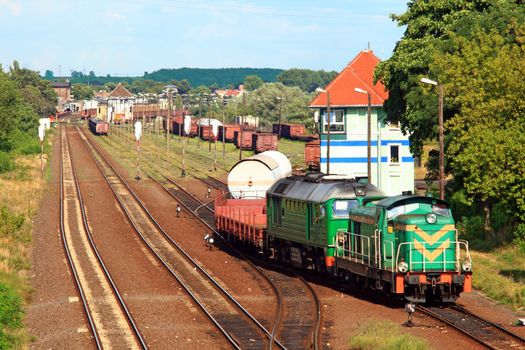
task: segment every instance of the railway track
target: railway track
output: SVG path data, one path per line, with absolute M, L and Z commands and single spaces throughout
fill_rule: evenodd
M 89 325 L 98 349 L 124 346 L 133 349 L 147 349 L 146 344 L 137 327 L 122 297 L 102 259 L 92 238 L 78 181 L 67 137 L 67 131 L 61 128 L 60 140 L 61 144 L 60 173 L 60 230 L 64 247 L 69 264 L 87 316 Z
M 149 249 L 179 283 L 207 317 L 232 345 L 235 349 L 258 349 L 270 347 L 272 336 L 261 324 L 194 260 L 174 241 L 167 234 L 151 215 L 137 196 L 108 160 L 103 155 L 96 146 L 91 143 L 81 131 L 77 129 L 86 146 L 112 189 L 117 200 L 137 233 Z M 285 348 L 278 343 L 280 348 Z
M 279 294 L 279 316 L 274 327 L 279 340 L 289 349 L 318 349 L 321 318 L 321 309 L 318 297 L 308 282 L 291 271 L 283 272 L 280 268 L 278 271 L 257 266 L 248 258 L 230 245 L 228 246 L 232 248 L 256 270 L 264 276 Z M 170 184 L 177 186 L 175 190 L 150 177 L 160 185 L 188 210 L 210 228 L 219 237 L 226 241 L 214 227 L 214 213 L 212 208 L 208 206 L 187 190 L 180 186 L 176 181 L 169 179 Z M 226 186 L 223 182 L 217 179 L 212 179 L 215 184 L 220 183 L 220 186 Z M 305 305 L 310 305 L 310 311 Z
M 418 305 L 417 309 L 421 312 L 440 321 L 445 323 L 483 345 L 489 349 L 497 350 L 510 349 L 525 349 L 525 339 L 511 332 L 505 328 L 493 322 L 487 320 L 470 312 L 462 307 L 457 305 L 453 305 L 445 307 L 424 307 Z

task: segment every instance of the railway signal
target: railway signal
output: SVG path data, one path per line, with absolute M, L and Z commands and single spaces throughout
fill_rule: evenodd
M 142 125 L 141 121 L 137 120 L 134 125 L 134 131 L 136 140 L 137 152 L 137 174 L 135 178 L 136 180 L 140 180 L 141 179 L 140 174 L 140 141 L 142 134 Z
M 41 163 L 41 174 L 43 174 L 43 142 L 45 138 L 45 125 L 41 124 L 40 124 L 38 128 L 38 135 L 40 140 L 41 148 L 41 153 L 40 157 Z

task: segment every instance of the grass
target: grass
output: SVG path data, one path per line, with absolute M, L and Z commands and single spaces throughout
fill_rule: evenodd
M 349 338 L 349 349 L 358 350 L 423 350 L 428 349 L 428 345 L 424 340 L 408 334 L 402 327 L 390 321 L 376 320 L 371 320 L 366 323 L 361 325 L 355 333 Z
M 30 295 L 30 288 L 26 278 L 27 272 L 31 267 L 28 251 L 32 238 L 32 224 L 31 220 L 37 210 L 45 183 L 49 176 L 48 171 L 43 177 L 40 173 L 40 145 L 38 140 L 25 135 L 18 135 L 12 149 L 8 154 L 13 165 L 0 174 L 0 349 L 16 349 L 27 348 L 30 337 L 24 327 L 23 321 L 24 313 L 23 306 L 28 302 Z M 48 141 L 46 139 L 46 159 L 48 159 L 49 149 Z M 53 132 L 49 132 L 47 136 L 52 138 Z
M 500 303 L 509 305 L 521 315 L 525 315 L 525 249 L 516 244 L 512 244 L 505 247 L 501 247 L 490 253 L 472 252 L 473 260 L 473 286 L 490 298 Z
M 213 171 L 215 145 L 211 143 L 211 153 L 207 142 L 193 138 L 188 138 L 185 145 L 186 159 L 186 169 L 189 174 L 208 174 L 219 177 L 226 174 L 239 159 L 239 150 L 231 143 L 225 143 L 225 154 L 223 159 L 222 151 L 223 147 L 222 142 L 217 142 L 217 171 Z M 180 176 L 180 169 L 172 169 L 182 165 L 182 150 L 184 141 L 180 142 L 178 136 L 174 135 L 169 144 L 170 153 L 166 153 L 166 135 L 150 133 L 146 128 L 141 141 L 141 169 L 147 170 L 148 166 L 146 162 L 155 163 L 155 167 L 167 168 L 176 175 Z M 129 130 L 119 129 L 114 128 L 108 137 L 97 137 L 98 142 L 110 153 L 126 160 L 124 165 L 130 174 L 135 174 L 136 148 L 135 143 Z M 279 151 L 285 154 L 289 154 L 292 166 L 304 166 L 304 143 L 282 139 L 279 143 Z M 243 151 L 243 159 L 253 155 L 253 151 Z

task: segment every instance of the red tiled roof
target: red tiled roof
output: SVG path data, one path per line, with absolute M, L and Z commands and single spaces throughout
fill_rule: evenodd
M 225 96 L 236 96 L 240 94 L 240 91 L 236 89 L 230 89 L 226 91 Z
M 377 106 L 382 106 L 384 102 L 388 97 L 388 93 L 382 83 L 373 84 L 373 74 L 376 67 L 380 60 L 371 50 L 363 50 L 324 88 L 330 93 L 330 105 L 335 107 L 352 106 L 367 106 L 368 102 L 368 98 L 366 94 L 356 92 L 353 88 L 360 88 L 371 93 L 371 104 Z M 310 104 L 309 107 L 325 107 L 327 104 L 327 98 L 326 93 L 319 93 Z
M 109 97 L 119 97 L 132 98 L 133 96 L 124 86 L 119 83 L 116 87 L 109 95 Z

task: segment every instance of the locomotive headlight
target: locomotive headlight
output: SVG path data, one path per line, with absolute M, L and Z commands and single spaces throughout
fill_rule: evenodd
M 408 264 L 405 262 L 403 261 L 398 264 L 398 271 L 401 273 L 406 273 L 408 270 Z
M 472 264 L 469 260 L 465 260 L 462 264 L 461 266 L 462 270 L 462 271 L 466 272 L 470 272 L 472 269 Z
M 209 238 L 208 242 L 210 243 L 208 244 L 213 244 L 214 243 L 214 239 L 212 236 L 211 238 Z
M 429 224 L 433 224 L 436 223 L 437 219 L 437 218 L 436 214 L 432 213 L 430 213 L 426 215 L 426 220 Z

